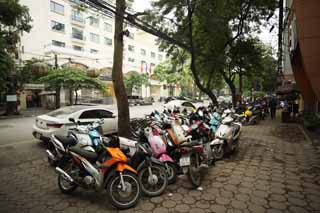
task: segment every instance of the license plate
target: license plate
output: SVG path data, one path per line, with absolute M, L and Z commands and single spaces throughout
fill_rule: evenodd
M 191 165 L 190 164 L 190 156 L 185 156 L 187 157 L 182 157 L 181 156 L 180 161 L 179 165 L 180 163 L 180 167 L 187 166 Z

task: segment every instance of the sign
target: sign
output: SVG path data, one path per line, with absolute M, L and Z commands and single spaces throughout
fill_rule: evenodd
M 7 95 L 6 98 L 7 102 L 16 102 L 17 100 L 17 95 Z

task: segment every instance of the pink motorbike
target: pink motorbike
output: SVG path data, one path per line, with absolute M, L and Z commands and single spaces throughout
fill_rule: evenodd
M 152 126 L 150 127 L 145 128 L 145 134 L 148 139 L 151 148 L 153 153 L 153 156 L 165 164 L 165 166 L 168 178 L 168 183 L 171 184 L 175 182 L 177 177 L 178 170 L 175 162 L 167 153 L 167 145 L 161 137 L 160 135 L 161 129 L 154 125 L 150 125 Z

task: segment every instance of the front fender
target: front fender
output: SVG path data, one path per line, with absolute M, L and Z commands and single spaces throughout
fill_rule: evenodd
M 169 162 L 167 161 L 171 162 L 175 162 L 174 161 L 170 156 L 166 154 L 162 154 L 159 158 L 160 161 L 163 162 Z
M 127 164 L 125 163 L 118 163 L 116 167 L 116 171 L 120 172 L 124 172 L 122 171 L 127 170 L 136 174 L 137 174 L 137 171 Z
M 215 139 L 209 143 L 211 144 L 209 145 L 219 145 L 224 143 L 224 141 L 220 139 L 217 138 Z

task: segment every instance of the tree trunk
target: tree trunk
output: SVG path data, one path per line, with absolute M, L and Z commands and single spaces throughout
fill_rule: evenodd
M 77 105 L 78 101 L 78 89 L 75 89 L 75 105 Z
M 242 79 L 243 76 L 240 70 L 239 75 L 239 102 L 241 105 L 242 101 L 243 87 L 243 77 Z
M 194 44 L 193 39 L 193 32 L 192 15 L 193 11 L 192 7 L 191 2 L 192 1 L 188 0 L 188 26 L 190 46 L 191 60 L 190 69 L 193 75 L 195 84 L 196 84 L 199 89 L 203 92 L 208 95 L 214 105 L 218 105 L 218 103 L 216 97 L 211 90 L 206 88 L 202 85 L 199 77 L 197 72 L 196 65 L 196 56 Z
M 232 98 L 232 102 L 233 106 L 236 106 L 237 102 L 236 97 L 236 86 L 235 86 L 233 81 L 225 75 L 223 75 L 223 77 L 225 81 L 229 87 L 231 92 Z
M 123 18 L 125 10 L 125 0 L 116 0 L 116 11 L 119 16 L 115 16 L 115 22 L 114 45 L 114 51 L 112 75 L 112 79 L 113 83 L 117 102 L 118 114 L 118 132 L 119 136 L 129 137 L 131 134 L 129 130 L 130 128 L 130 120 L 129 107 L 128 100 L 123 79 L 122 67 L 123 65 Z
M 60 88 L 61 90 L 60 86 L 57 86 L 56 89 L 56 104 L 55 102 L 56 106 L 56 109 L 60 108 Z
M 19 113 L 17 109 L 17 101 L 6 101 L 6 111 L 5 115 L 14 115 L 19 114 Z M 14 96 L 15 95 L 16 97 L 17 93 L 16 88 L 15 81 L 14 77 L 10 74 L 10 77 L 8 77 L 8 84 L 7 93 L 6 95 Z
M 69 101 L 70 105 L 73 105 L 73 92 L 72 88 L 69 88 Z

